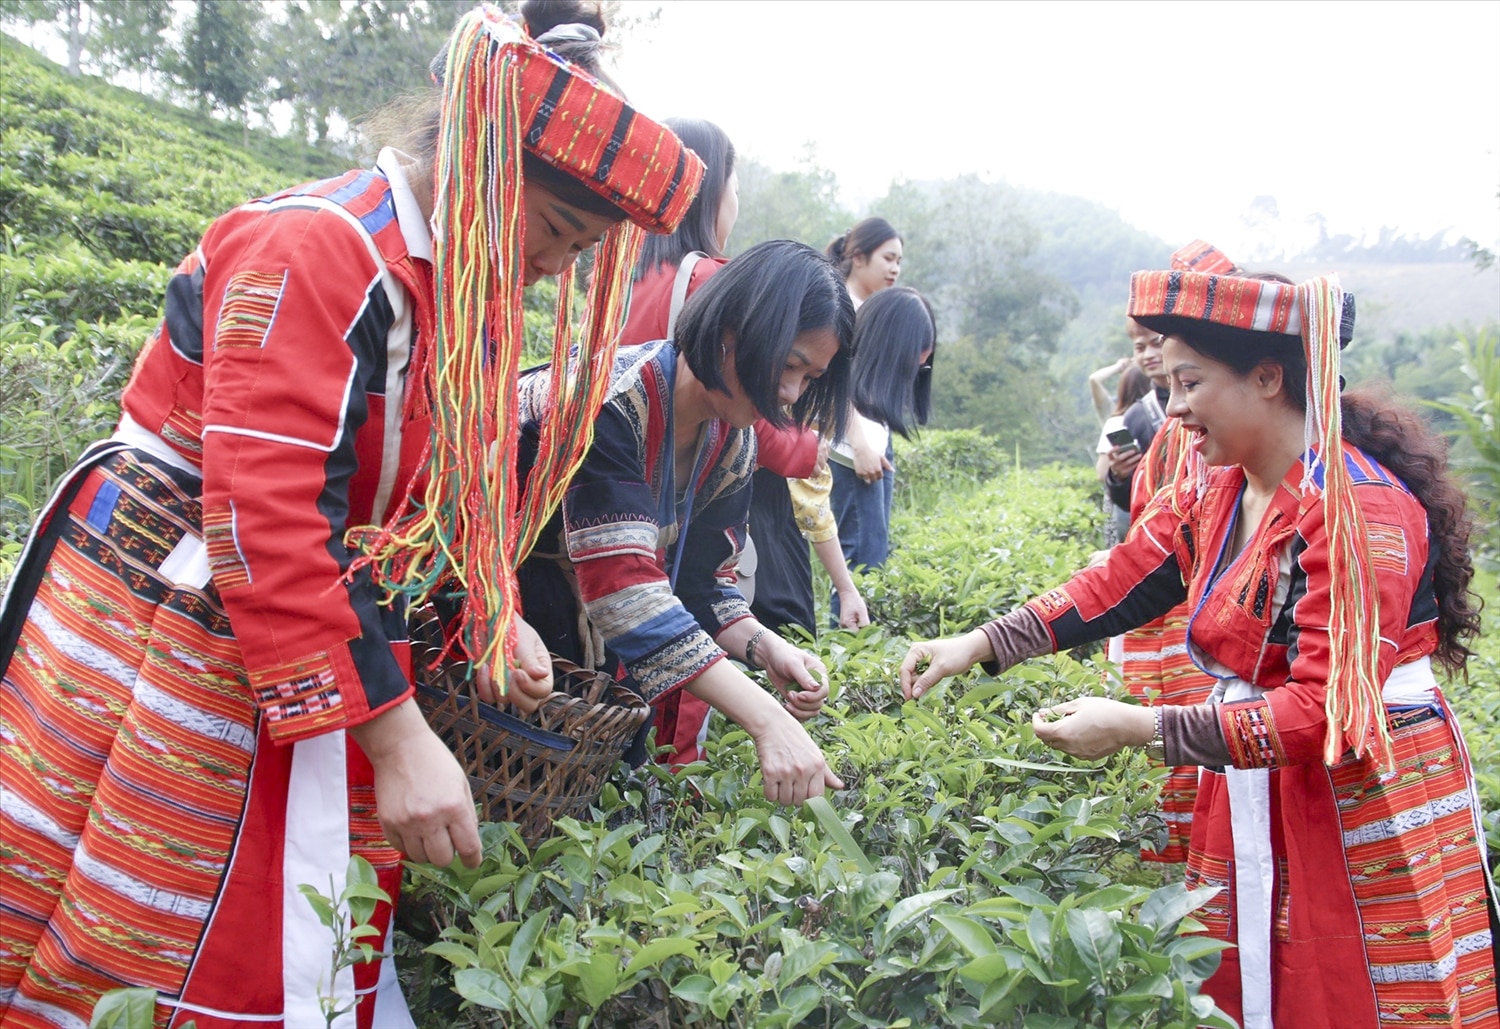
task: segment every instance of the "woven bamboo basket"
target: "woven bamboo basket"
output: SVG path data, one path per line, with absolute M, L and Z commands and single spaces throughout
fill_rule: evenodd
M 436 616 L 427 610 L 414 617 L 413 655 L 417 676 L 417 701 L 431 727 L 452 750 L 467 774 L 484 821 L 513 822 L 530 848 L 551 836 L 554 820 L 566 816 L 585 818 L 614 767 L 651 713 L 641 697 L 604 674 L 554 658 L 554 692 L 529 717 L 478 700 L 465 662 L 436 661 L 441 649 L 441 630 Z

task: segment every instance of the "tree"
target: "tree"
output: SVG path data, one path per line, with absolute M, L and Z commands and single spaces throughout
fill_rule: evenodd
M 145 75 L 149 72 L 160 70 L 167 45 L 164 35 L 171 24 L 173 15 L 171 0 L 130 0 L 130 2 L 96 3 L 92 4 L 97 41 L 95 49 L 98 62 L 107 76 L 127 70 L 137 71 L 139 92 L 144 92 Z
M 473 6 L 466 0 L 369 0 L 349 6 L 334 0 L 294 0 L 286 6 L 285 18 L 269 27 L 267 48 L 277 72 L 268 92 L 271 99 L 291 103 L 296 125 L 304 136 L 320 142 L 332 136 L 335 118 L 353 124 L 390 100 L 430 88 L 429 62 L 440 51 L 458 18 Z
M 16 22 L 31 26 L 41 23 L 62 22 L 61 28 L 67 47 L 67 71 L 70 76 L 80 75 L 86 35 L 84 20 L 85 10 L 94 6 L 89 0 L 0 0 L 0 20 Z
M 799 170 L 777 172 L 756 161 L 740 156 L 736 161 L 740 194 L 740 215 L 731 239 L 730 253 L 736 253 L 765 240 L 782 238 L 798 240 L 821 250 L 833 238 L 847 229 L 854 219 L 837 203 L 837 182 L 833 173 L 816 165 L 813 153 L 808 152 Z
M 899 183 L 873 207 L 903 233 L 909 268 L 903 282 L 927 294 L 939 312 L 940 326 L 948 336 L 966 336 L 980 343 L 999 339 L 1022 362 L 1040 361 L 1053 352 L 1062 329 L 1078 308 L 1077 296 L 1067 284 L 1042 269 L 1038 256 L 1042 235 L 1019 208 L 1016 189 L 1002 183 L 987 183 L 971 175 L 935 183 Z
M 248 102 L 264 82 L 260 72 L 260 28 L 263 14 L 259 0 L 195 0 L 194 8 L 184 27 L 180 50 L 169 63 L 168 71 L 181 86 L 196 97 L 201 110 L 240 111 L 243 118 Z

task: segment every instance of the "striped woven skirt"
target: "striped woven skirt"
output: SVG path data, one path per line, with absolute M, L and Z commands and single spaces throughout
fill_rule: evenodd
M 295 888 L 300 883 L 336 888 L 353 851 L 373 860 L 389 893 L 399 885 L 399 857 L 385 845 L 375 816 L 369 764 L 340 732 L 289 747 L 272 746 L 263 732 L 232 631 L 209 577 L 200 537 L 197 479 L 130 451 L 116 450 L 83 463 L 53 503 L 15 574 L 0 636 L 0 1026 L 84 1027 L 100 993 L 123 986 L 148 986 L 158 992 L 157 1025 L 195 1020 L 199 1029 L 232 1024 L 323 1025 L 318 994 L 328 992 L 332 938 Z M 397 991 L 384 1012 L 373 1010 L 392 990 L 375 988 L 383 969 L 376 964 L 331 981 L 349 998 L 361 990 L 360 1024 L 411 1024 Z M 395 970 L 383 963 L 388 988 Z
M 1470 764 L 1446 708 L 1427 707 L 1389 716 L 1396 759 L 1394 771 L 1381 772 L 1372 761 L 1348 759 L 1335 766 L 1289 766 L 1272 770 L 1203 772 L 1187 873 L 1188 887 L 1219 886 L 1222 892 L 1195 914 L 1211 935 L 1235 943 L 1204 990 L 1246 1029 L 1326 1029 L 1331 1026 L 1498 1028 L 1493 899 Z
M 1159 619 L 1124 635 L 1121 674 L 1126 689 L 1142 703 L 1191 706 L 1207 702 L 1216 681 L 1195 666 L 1187 650 L 1189 607 L 1183 603 Z M 1151 862 L 1178 863 L 1186 862 L 1198 789 L 1198 766 L 1171 767 L 1161 790 L 1159 805 L 1165 828 L 1164 838 L 1155 850 L 1143 848 L 1140 857 Z

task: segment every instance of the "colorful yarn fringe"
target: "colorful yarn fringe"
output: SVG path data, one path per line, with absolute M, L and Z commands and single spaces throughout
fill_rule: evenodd
M 1346 748 L 1357 756 L 1372 755 L 1386 768 L 1394 764 L 1392 744 L 1385 722 L 1382 686 L 1378 676 L 1379 632 L 1378 592 L 1371 567 L 1367 526 L 1353 496 L 1349 472 L 1343 459 L 1340 396 L 1340 325 L 1345 298 L 1336 276 L 1322 276 L 1303 284 L 1297 289 L 1302 305 L 1304 343 L 1309 366 L 1306 433 L 1310 450 L 1315 447 L 1324 469 L 1323 504 L 1331 580 L 1329 627 L 1330 663 L 1326 697 L 1328 728 L 1324 757 L 1326 764 L 1337 764 Z M 1304 492 L 1312 488 L 1313 463 L 1308 458 L 1302 484 Z
M 524 344 L 522 147 L 516 47 L 505 45 L 520 31 L 493 8 L 484 7 L 464 15 L 449 45 L 434 184 L 436 338 L 414 358 L 410 389 L 413 403 L 432 417 L 425 486 L 380 530 L 357 530 L 349 535 L 381 589 L 419 602 L 438 592 L 464 592 L 458 638 L 471 661 L 489 666 L 502 651 L 508 665 L 514 650 L 518 593 L 514 574 L 592 443 L 593 423 L 604 397 L 643 230 L 625 221 L 610 231 L 599 247 L 579 345 L 572 346 L 572 270 L 560 277 L 554 349 L 556 403 L 542 432 L 541 453 L 522 502 L 515 461 L 519 431 L 515 385 Z
M 1199 452 L 1193 447 L 1193 435 L 1183 429 L 1179 418 L 1168 419 L 1153 441 L 1132 481 L 1132 524 L 1139 519 L 1146 503 L 1165 490 L 1163 500 L 1178 517 L 1186 518 L 1188 492 L 1200 495 L 1206 483 L 1207 468 Z

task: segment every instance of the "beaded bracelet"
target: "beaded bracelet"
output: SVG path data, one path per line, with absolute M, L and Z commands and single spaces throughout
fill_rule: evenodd
M 751 636 L 745 647 L 745 663 L 751 670 L 759 670 L 763 667 L 759 665 L 754 661 L 754 651 L 761 638 L 769 632 L 768 628 L 762 627 Z

